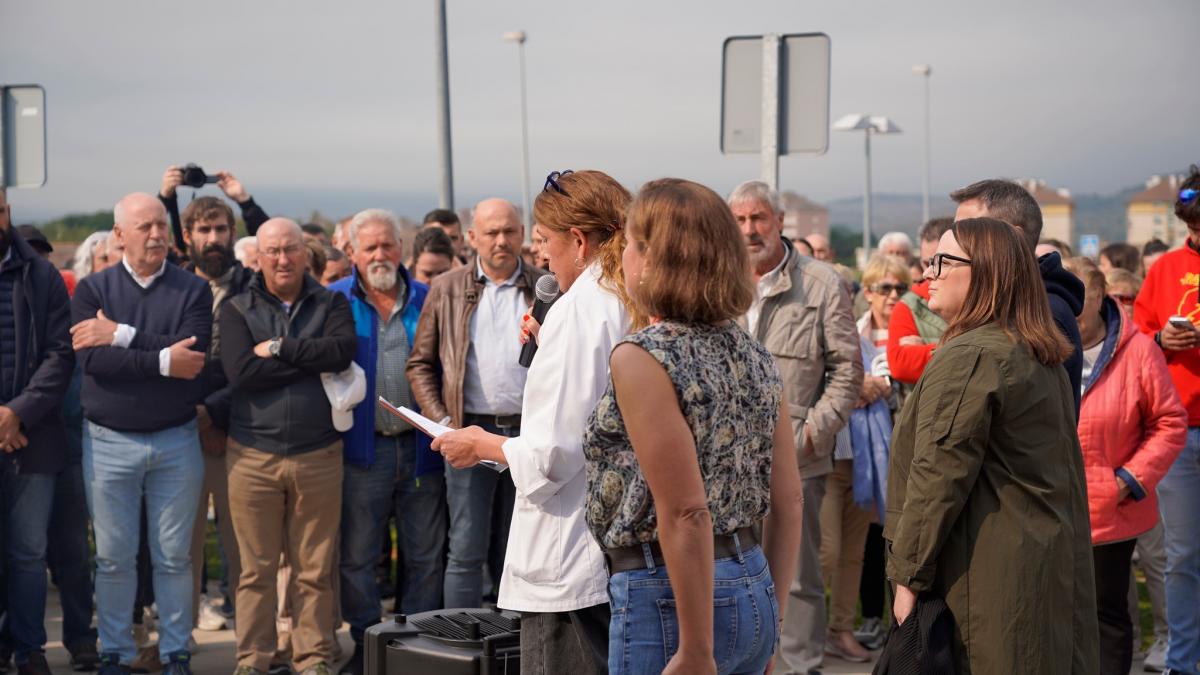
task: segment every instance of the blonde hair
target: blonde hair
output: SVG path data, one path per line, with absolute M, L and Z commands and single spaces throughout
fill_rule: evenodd
M 1135 296 L 1140 292 L 1142 281 L 1135 273 L 1123 268 L 1113 268 L 1104 276 L 1109 289 L 1118 286 L 1122 286 L 1131 289 L 1131 294 Z
M 904 284 L 912 282 L 907 260 L 891 255 L 876 254 L 868 262 L 862 274 L 861 283 L 864 289 L 869 290 L 871 286 L 889 276 L 893 276 Z
M 695 182 L 665 177 L 645 184 L 629 208 L 627 232 L 630 241 L 645 257 L 640 280 L 633 299 L 643 314 L 678 321 L 712 324 L 739 317 L 747 311 L 753 301 L 754 289 L 750 280 L 749 258 L 729 206 L 712 190 Z
M 1097 265 L 1092 259 L 1082 256 L 1074 256 L 1063 261 L 1063 267 L 1083 282 L 1085 286 L 1085 293 L 1092 294 L 1102 297 L 1107 293 L 1108 285 L 1105 274 L 1100 271 Z

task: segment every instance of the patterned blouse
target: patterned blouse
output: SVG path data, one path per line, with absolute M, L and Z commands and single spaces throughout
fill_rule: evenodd
M 622 340 L 640 346 L 661 363 L 673 383 L 681 410 L 693 434 L 715 534 L 725 534 L 759 522 L 769 509 L 773 435 L 780 408 L 782 385 L 773 356 L 733 321 L 723 326 L 664 322 L 646 328 Z M 655 505 L 629 439 L 611 381 L 591 415 L 585 428 L 584 447 L 588 487 L 586 511 L 588 526 L 602 548 L 609 549 L 658 540 Z

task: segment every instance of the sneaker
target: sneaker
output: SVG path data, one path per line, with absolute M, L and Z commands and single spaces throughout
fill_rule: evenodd
M 1165 659 L 1167 648 L 1167 642 L 1159 637 L 1151 646 L 1147 652 L 1143 664 L 1143 670 L 1149 672 L 1160 672 L 1166 669 Z
M 266 675 L 261 671 L 257 670 L 249 666 L 243 666 L 245 665 L 236 667 L 233 675 Z
M 70 655 L 70 665 L 74 671 L 79 672 L 96 671 L 99 665 L 100 659 L 97 649 L 96 642 L 88 642 L 82 642 L 67 648 Z
M 363 643 L 356 643 L 354 654 L 340 669 L 339 675 L 363 675 L 365 671 L 365 651 Z
M 851 631 L 833 631 L 826 633 L 825 646 L 825 653 L 843 660 L 855 663 L 865 663 L 870 661 L 871 655 L 854 637 Z
M 869 650 L 873 650 L 881 648 L 886 639 L 886 636 L 879 618 L 876 617 L 864 618 L 861 628 L 854 632 L 855 639 L 865 648 Z
M 196 628 L 203 631 L 217 631 L 225 629 L 226 625 L 226 618 L 221 615 L 212 605 L 205 601 L 201 601 L 196 624 Z
M 43 652 L 39 650 L 29 652 L 23 663 L 18 664 L 17 669 L 19 675 L 52 675 Z
M 295 675 L 289 663 L 273 663 L 269 665 L 267 675 Z
M 331 675 L 331 670 L 326 662 L 318 662 L 318 663 L 302 671 L 300 675 Z
M 190 668 L 190 653 L 186 651 L 177 651 L 168 656 L 168 660 L 163 666 L 162 671 L 163 675 L 192 675 Z
M 128 675 L 132 672 L 130 667 L 119 663 L 119 655 L 115 653 L 106 653 L 100 655 L 98 675 Z

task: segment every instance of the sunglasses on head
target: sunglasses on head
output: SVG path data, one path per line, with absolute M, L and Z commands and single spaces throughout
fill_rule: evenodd
M 1197 189 L 1188 188 L 1186 189 L 1182 189 L 1179 193 L 1179 199 L 1182 204 L 1188 204 L 1196 200 L 1200 193 Z
M 562 171 L 554 171 L 548 174 L 542 191 L 545 192 L 552 189 L 565 196 L 569 196 L 566 190 L 559 184 L 558 180 L 570 174 L 574 173 L 573 170 L 566 170 Z

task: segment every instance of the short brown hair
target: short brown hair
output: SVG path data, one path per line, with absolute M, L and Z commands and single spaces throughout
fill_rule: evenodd
M 1118 242 L 1109 244 L 1100 250 L 1099 255 L 1108 259 L 1112 267 L 1124 269 L 1137 274 L 1141 264 L 1141 255 L 1137 248 L 1127 243 Z
M 633 300 L 645 315 L 686 322 L 715 323 L 741 316 L 750 306 L 755 293 L 750 280 L 749 259 L 734 217 L 725 201 L 709 188 L 687 180 L 666 178 L 645 183 L 631 205 L 626 219 L 628 236 L 645 258 L 641 279 Z
M 974 218 L 956 222 L 951 229 L 959 245 L 971 260 L 971 282 L 962 308 L 951 320 L 942 337 L 943 344 L 964 333 L 991 323 L 997 323 L 1015 344 L 1026 346 L 1034 359 L 1047 366 L 1061 365 L 1074 350 L 1054 323 L 1046 298 L 1046 291 L 1032 248 L 1026 238 L 1021 236 L 1006 222 L 992 218 Z
M 327 259 L 325 251 L 325 245 L 315 240 L 309 239 L 304 241 L 304 245 L 306 249 L 306 258 L 308 270 L 312 276 L 319 280 L 323 276 L 327 263 Z
M 950 228 L 954 221 L 953 218 L 945 217 L 940 217 L 931 219 L 922 225 L 918 234 L 920 242 L 934 242 L 939 241 L 943 234 Z
M 603 172 L 592 170 L 579 170 L 556 177 L 562 191 L 552 188 L 544 189 L 535 200 L 533 208 L 534 221 L 539 226 L 565 234 L 574 228 L 598 241 L 602 284 L 619 297 L 632 315 L 634 327 L 644 325 L 645 317 L 637 313 L 625 287 L 621 260 L 625 244 L 624 227 L 626 209 L 632 200 L 632 195 L 617 181 Z
M 957 203 L 973 200 L 979 200 L 987 210 L 988 217 L 1000 220 L 1022 231 L 1031 251 L 1035 248 L 1043 228 L 1043 221 L 1041 209 L 1036 200 L 1026 189 L 1011 180 L 999 179 L 986 179 L 956 190 L 949 195 Z
M 190 232 L 197 221 L 210 222 L 222 219 L 233 229 L 236 225 L 233 211 L 225 201 L 219 198 L 210 196 L 201 196 L 191 201 L 183 211 L 181 217 L 183 229 Z

